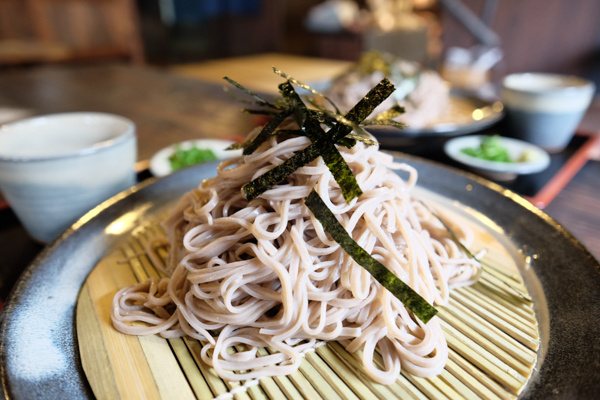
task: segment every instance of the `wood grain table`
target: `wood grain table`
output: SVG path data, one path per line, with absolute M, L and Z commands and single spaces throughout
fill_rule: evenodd
M 59 66 L 0 71 L 0 107 L 25 108 L 35 115 L 51 113 L 79 111 L 95 111 L 119 114 L 131 119 L 136 123 L 139 143 L 138 160 L 144 161 L 157 151 L 175 142 L 197 138 L 226 138 L 238 135 L 245 135 L 254 125 L 253 117 L 240 114 L 240 105 L 223 92 L 222 85 L 217 78 L 203 80 L 186 78 L 161 70 L 117 65 L 71 67 Z M 570 230 L 600 259 L 600 161 L 589 161 L 547 208 L 548 213 Z M 43 247 L 30 240 L 10 209 L 0 210 L 0 299 L 5 297 L 20 274 Z M 310 76 L 308 68 L 303 76 L 302 70 L 290 71 L 300 79 L 306 79 Z M 589 119 L 587 129 L 600 130 L 597 120 Z M 213 76 L 217 77 L 218 71 L 212 69 Z M 248 78 L 242 77 L 239 82 L 243 82 Z
M 179 75 L 204 81 L 218 83 L 222 82 L 223 76 L 227 76 L 260 93 L 278 94 L 278 86 L 282 79 L 273 72 L 273 66 L 289 75 L 307 84 L 328 80 L 346 71 L 353 64 L 348 61 L 337 60 L 273 53 L 262 54 L 207 61 L 199 63 L 192 63 L 175 66 L 169 69 Z
M 245 135 L 253 125 L 252 117 L 240 115 L 241 105 L 237 104 L 222 90 L 225 84 L 209 83 L 183 78 L 157 69 L 132 67 L 123 65 L 103 65 L 105 66 L 75 67 L 57 66 L 0 72 L 0 107 L 11 107 L 28 109 L 35 115 L 64 112 L 91 111 L 113 113 L 129 118 L 136 124 L 138 139 L 138 160 L 147 160 L 157 151 L 176 142 L 200 138 L 226 138 L 236 135 Z

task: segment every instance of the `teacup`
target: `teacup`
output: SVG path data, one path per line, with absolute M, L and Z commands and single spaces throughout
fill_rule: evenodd
M 503 81 L 502 100 L 504 104 L 506 113 L 506 122 L 509 129 L 508 134 L 539 146 L 549 152 L 556 152 L 561 151 L 567 146 L 592 100 L 595 90 L 594 83 L 585 79 L 573 76 L 542 73 L 521 73 L 506 76 Z
M 137 152 L 134 122 L 120 116 L 102 113 L 82 112 L 49 115 L 31 118 L 0 126 L 0 189 L 29 234 L 38 241 L 49 242 L 96 205 L 133 185 L 136 179 L 134 168 Z

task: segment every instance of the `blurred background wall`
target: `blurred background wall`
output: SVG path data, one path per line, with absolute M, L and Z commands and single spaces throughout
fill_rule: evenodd
M 468 48 L 481 42 L 453 10 L 466 10 L 479 19 L 479 23 L 496 35 L 505 58 L 495 66 L 492 76 L 496 78 L 512 72 L 531 71 L 570 73 L 591 76 L 599 75 L 600 21 L 600 2 L 595 0 L 415 0 L 238 0 L 0 0 L 0 67 L 33 65 L 46 62 L 88 61 L 118 58 L 163 66 L 260 53 L 274 52 L 349 60 L 357 60 L 361 52 L 371 47 L 391 48 L 401 56 L 439 67 L 448 49 L 456 46 Z M 315 7 L 343 3 L 356 7 L 355 20 L 338 29 L 309 26 L 308 17 Z M 397 14 L 396 23 L 383 36 L 373 27 L 373 16 L 377 7 Z M 379 18 L 378 29 L 385 26 L 385 18 Z

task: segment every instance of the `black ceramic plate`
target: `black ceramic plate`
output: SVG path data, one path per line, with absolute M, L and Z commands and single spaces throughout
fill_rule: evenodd
M 75 325 L 75 309 L 78 292 L 87 276 L 98 261 L 139 223 L 158 214 L 168 204 L 196 185 L 203 179 L 214 175 L 216 164 L 212 163 L 184 170 L 157 181 L 147 182 L 119 195 L 93 210 L 46 249 L 24 273 L 10 295 L 0 319 L 0 364 L 4 394 L 8 399 L 85 399 L 93 397 L 80 364 Z M 418 159 L 399 156 L 417 168 L 419 175 L 418 186 L 455 201 L 490 219 L 499 229 L 500 239 L 517 249 L 538 254 L 539 258 L 522 272 L 536 307 L 542 344 L 539 353 L 537 371 L 522 398 L 549 399 L 595 398 L 600 392 L 600 266 L 597 260 L 568 232 L 548 216 L 511 192 L 475 176 Z M 114 229 L 116 221 L 121 229 Z
M 484 110 L 478 119 L 472 118 L 467 122 L 464 121 L 455 123 L 448 122 L 436 124 L 432 126 L 421 128 L 413 128 L 409 126 L 401 130 L 385 126 L 370 126 L 369 130 L 385 148 L 396 149 L 421 143 L 431 143 L 432 140 L 444 141 L 453 137 L 481 131 L 488 128 L 501 120 L 503 116 L 502 107 L 494 106 L 494 102 L 487 101 L 467 92 L 451 90 L 451 98 L 455 101 L 468 101 L 473 105 L 473 109 Z

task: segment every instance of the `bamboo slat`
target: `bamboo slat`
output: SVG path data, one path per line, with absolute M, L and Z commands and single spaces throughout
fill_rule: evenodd
M 539 338 L 537 323 L 527 289 L 509 252 L 483 228 L 474 225 L 476 239 L 473 249 L 489 249 L 483 260 L 484 268 L 481 281 L 473 286 L 452 290 L 449 304 L 444 308 L 440 307 L 439 317 L 449 348 L 449 357 L 445 370 L 435 378 L 418 378 L 403 371 L 396 382 L 387 386 L 376 383 L 361 369 L 360 352 L 349 354 L 341 343 L 331 342 L 306 354 L 298 371 L 288 376 L 262 378 L 258 381 L 227 382 L 220 378 L 213 369 L 202 361 L 200 355 L 203 343 L 190 338 L 164 339 L 158 336 L 137 337 L 120 334 L 112 326 L 109 314 L 113 296 L 121 288 L 152 277 L 163 277 L 145 252 L 153 240 L 162 236 L 162 229 L 155 224 L 139 227 L 121 247 L 104 258 L 91 273 L 82 289 L 77 306 L 77 327 L 82 363 L 94 394 L 100 399 L 211 399 L 215 398 L 240 400 L 291 399 L 381 400 L 395 398 L 423 400 L 428 399 L 478 399 L 513 400 L 521 392 L 536 363 Z M 167 248 L 157 247 L 153 252 L 161 261 L 167 258 Z M 382 368 L 382 358 L 376 351 L 373 363 Z M 274 349 L 258 349 L 259 356 L 275 353 Z M 242 345 L 228 350 L 232 352 L 246 350 Z

